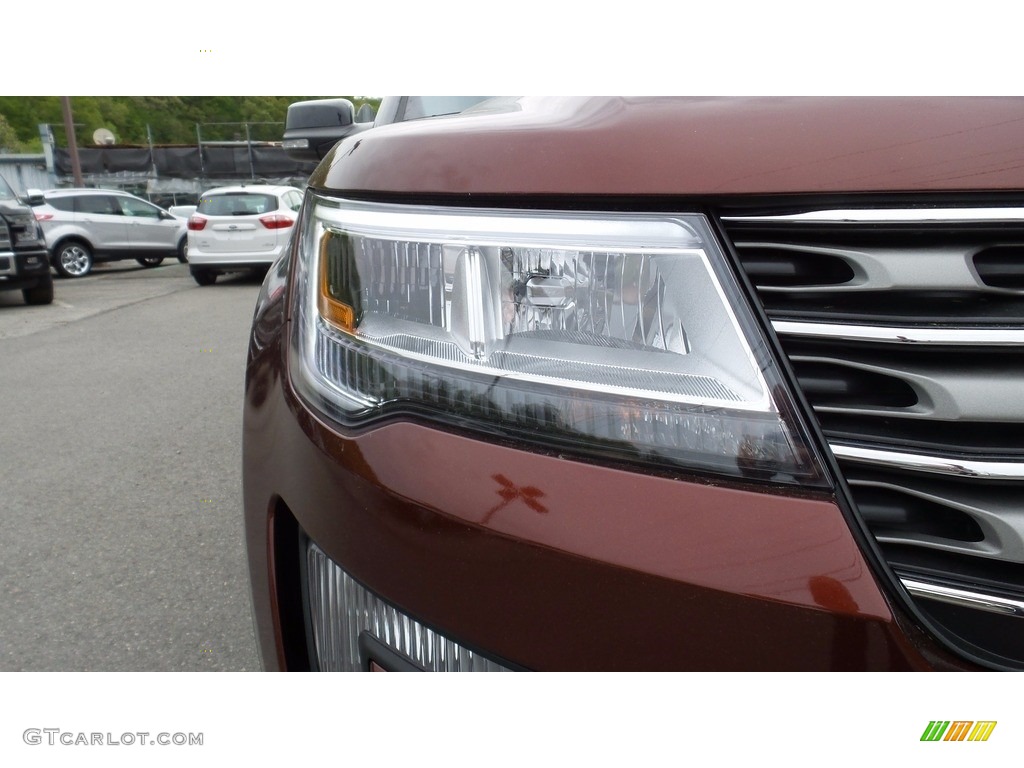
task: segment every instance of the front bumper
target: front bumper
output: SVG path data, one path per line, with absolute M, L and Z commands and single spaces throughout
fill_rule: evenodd
M 216 252 L 205 252 L 198 247 L 190 244 L 187 258 L 190 266 L 194 267 L 226 272 L 262 268 L 267 268 L 279 258 L 284 250 L 285 245 L 281 244 L 269 251 L 228 253 Z
M 50 279 L 50 269 L 47 251 L 43 248 L 22 250 L 0 250 L 0 290 L 9 289 L 21 289 L 32 288 Z
M 345 433 L 309 410 L 288 385 L 279 333 L 252 358 L 247 374 L 243 451 L 246 533 L 258 641 L 267 670 L 317 668 L 300 552 L 306 537 L 367 592 L 442 637 L 504 666 L 537 670 L 889 670 L 963 667 L 889 606 L 834 500 L 826 495 L 782 495 L 765 489 L 643 474 L 628 469 L 569 460 L 401 421 L 360 433 Z

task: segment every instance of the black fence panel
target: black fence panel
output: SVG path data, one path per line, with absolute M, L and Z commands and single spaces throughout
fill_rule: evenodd
M 78 149 L 82 173 L 88 175 L 128 173 L 139 174 L 154 174 L 158 178 L 194 178 L 243 179 L 287 176 L 306 177 L 316 168 L 314 163 L 293 160 L 279 145 L 219 145 L 207 144 L 202 146 L 202 156 L 199 147 L 155 147 L 151 150 L 146 147 L 86 147 Z M 59 177 L 73 175 L 69 151 L 58 147 L 55 152 L 55 169 Z

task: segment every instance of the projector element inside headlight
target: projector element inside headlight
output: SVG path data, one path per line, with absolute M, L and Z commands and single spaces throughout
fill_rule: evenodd
M 777 481 L 819 484 L 822 476 L 769 355 L 704 217 L 697 215 L 586 214 L 373 205 L 308 194 L 300 223 L 295 318 L 291 368 L 299 393 L 345 426 L 358 426 L 384 416 L 406 414 L 572 452 Z

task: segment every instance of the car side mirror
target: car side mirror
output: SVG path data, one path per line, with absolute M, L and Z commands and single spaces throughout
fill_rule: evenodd
M 42 191 L 38 189 L 28 189 L 23 199 L 28 205 L 33 206 L 41 205 L 45 203 L 45 200 Z
M 346 99 L 324 99 L 292 103 L 288 108 L 282 144 L 289 156 L 296 160 L 319 161 L 340 140 L 350 134 L 370 127 L 371 123 L 356 123 L 354 104 Z

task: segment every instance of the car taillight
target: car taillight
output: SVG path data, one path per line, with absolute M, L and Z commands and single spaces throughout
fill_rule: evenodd
M 401 413 L 575 452 L 785 483 L 820 485 L 827 483 L 774 361 L 704 216 L 693 214 L 639 214 L 508 211 L 372 205 L 311 195 L 306 201 L 299 233 L 298 305 L 293 368 L 300 393 L 343 424 L 353 426 Z
M 187 226 L 189 230 L 195 231 L 199 231 L 204 229 L 208 220 L 202 216 L 192 215 L 188 220 Z
M 259 220 L 263 226 L 269 229 L 282 229 L 290 227 L 294 224 L 294 220 L 286 216 L 278 214 L 274 214 L 260 217 Z
M 40 222 L 49 220 L 53 218 L 53 214 L 35 211 L 34 212 L 34 216 L 36 220 Z

